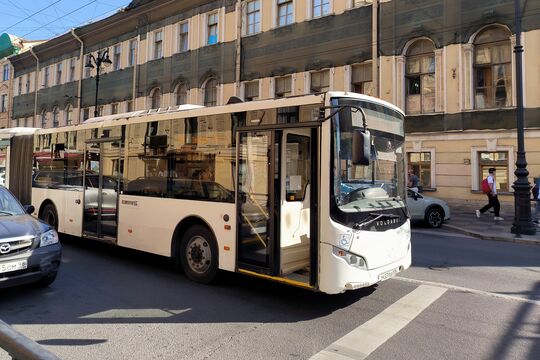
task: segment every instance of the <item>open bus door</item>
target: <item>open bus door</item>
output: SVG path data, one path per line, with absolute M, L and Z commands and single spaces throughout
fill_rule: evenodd
M 279 130 L 260 130 L 239 133 L 238 152 L 238 184 L 237 188 L 238 220 L 238 263 L 239 271 L 273 278 L 275 280 L 310 288 L 316 286 L 317 262 L 317 238 L 316 223 L 317 177 L 317 128 L 287 128 Z
M 83 187 L 84 191 L 83 235 L 90 238 L 116 244 L 117 238 L 118 216 L 118 195 L 121 189 L 120 146 L 121 138 L 101 138 L 88 140 L 86 144 Z

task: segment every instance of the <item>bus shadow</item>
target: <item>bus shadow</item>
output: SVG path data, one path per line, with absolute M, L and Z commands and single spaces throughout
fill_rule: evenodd
M 171 261 L 167 258 L 80 239 L 63 239 L 64 257 L 57 280 L 47 289 L 36 289 L 30 286 L 3 290 L 0 300 L 0 318 L 8 323 L 25 324 L 86 324 L 109 323 L 202 323 L 241 322 L 299 322 L 323 317 L 358 302 L 375 291 L 376 286 L 336 295 L 328 295 L 239 274 L 222 272 L 216 285 L 203 285 L 192 282 L 182 273 L 174 270 Z

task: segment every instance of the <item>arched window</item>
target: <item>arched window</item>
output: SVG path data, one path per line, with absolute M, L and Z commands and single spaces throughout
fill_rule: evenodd
M 45 109 L 43 109 L 40 115 L 41 124 L 41 128 L 46 128 L 47 126 L 47 113 Z
M 161 90 L 158 88 L 154 88 L 150 93 L 150 101 L 151 109 L 157 109 L 161 107 Z
M 187 86 L 185 83 L 181 83 L 176 86 L 175 93 L 176 101 L 176 105 L 180 105 L 187 104 L 188 92 Z
M 435 64 L 434 45 L 430 40 L 422 39 L 414 42 L 408 49 L 406 55 L 406 114 L 431 113 L 435 111 Z
M 206 83 L 204 87 L 204 106 L 213 106 L 217 105 L 217 80 L 214 78 L 210 78 Z
M 65 110 L 65 115 L 66 125 L 72 125 L 73 117 L 73 107 L 70 105 L 72 104 L 68 104 Z
M 508 107 L 512 105 L 512 75 L 511 60 L 512 52 L 510 38 L 510 32 L 504 28 L 500 27 L 490 27 L 478 34 L 474 41 L 474 100 L 476 109 Z
M 57 106 L 56 105 L 53 109 L 52 116 L 52 124 L 53 128 L 55 128 L 59 127 L 59 110 Z

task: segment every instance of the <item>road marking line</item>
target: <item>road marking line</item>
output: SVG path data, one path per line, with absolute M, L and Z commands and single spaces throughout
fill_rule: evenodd
M 434 282 L 422 280 L 412 279 L 399 276 L 396 276 L 391 279 L 393 279 L 416 284 L 422 284 L 441 287 L 453 290 L 467 292 L 487 296 L 509 300 L 521 302 L 528 303 L 536 305 L 540 305 L 540 301 L 517 297 L 515 296 L 490 292 L 469 288 L 452 285 L 444 283 Z
M 340 359 L 344 360 L 349 359 L 364 359 L 413 320 L 417 316 L 447 291 L 447 289 L 439 287 L 427 285 L 420 285 L 419 287 L 403 297 L 376 316 L 341 338 L 320 352 L 311 357 L 312 360 Z

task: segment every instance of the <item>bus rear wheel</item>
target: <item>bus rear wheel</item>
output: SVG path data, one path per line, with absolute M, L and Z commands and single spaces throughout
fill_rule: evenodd
M 185 233 L 182 238 L 179 254 L 182 267 L 187 277 L 192 280 L 199 283 L 208 284 L 215 280 L 218 272 L 218 253 L 217 244 L 214 235 L 206 226 L 196 225 L 189 228 Z
M 47 223 L 48 224 L 56 230 L 58 230 L 58 216 L 54 205 L 52 204 L 47 204 L 44 208 L 41 214 L 40 219 Z

